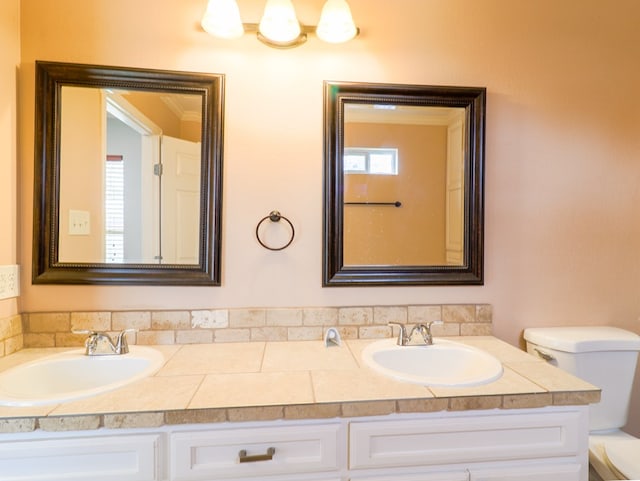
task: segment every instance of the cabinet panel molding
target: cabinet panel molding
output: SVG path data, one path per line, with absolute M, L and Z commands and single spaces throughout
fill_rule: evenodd
M 350 469 L 410 466 L 444 465 L 450 463 L 465 463 L 535 459 L 551 457 L 575 456 L 585 449 L 573 433 L 580 432 L 586 422 L 584 414 L 579 411 L 538 414 L 514 413 L 450 417 L 446 416 L 429 419 L 360 422 L 350 422 Z
M 160 480 L 158 458 L 160 434 L 70 437 L 16 441 L 0 442 L 0 481 L 27 481 L 32 480 L 45 481 L 124 481 L 153 481 Z
M 225 429 L 202 431 L 173 433 L 170 442 L 172 457 L 172 481 L 189 481 L 227 478 L 254 477 L 281 474 L 330 471 L 339 469 L 338 446 L 344 446 L 339 437 L 344 430 L 341 424 L 336 424 L 287 426 L 241 429 Z M 268 460 L 244 463 L 239 463 L 239 451 L 244 450 L 248 456 L 265 454 L 269 448 L 274 448 L 273 458 Z

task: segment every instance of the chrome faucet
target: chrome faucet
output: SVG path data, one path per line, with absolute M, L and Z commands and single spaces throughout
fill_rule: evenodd
M 422 337 L 424 345 L 433 345 L 433 336 L 431 330 L 432 324 L 442 324 L 442 321 L 432 321 L 427 323 L 417 323 L 407 335 L 407 331 L 406 326 L 400 323 L 394 322 L 389 322 L 388 325 L 393 326 L 397 326 L 400 328 L 397 340 L 397 345 L 402 346 L 409 346 L 415 333 L 419 332 Z
M 119 355 L 129 353 L 129 348 L 126 336 L 127 332 L 136 332 L 136 329 L 125 329 L 117 335 L 115 343 L 109 335 L 105 332 L 86 330 L 77 330 L 71 331 L 75 334 L 89 334 L 85 342 L 85 354 L 88 356 L 113 355 Z

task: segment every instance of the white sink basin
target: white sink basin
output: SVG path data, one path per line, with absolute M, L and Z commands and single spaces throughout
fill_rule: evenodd
M 128 355 L 86 356 L 84 348 L 56 354 L 16 366 L 0 373 L 0 405 L 9 406 L 31 406 L 63 402 L 92 396 L 118 388 L 146 377 L 157 371 L 164 363 L 164 356 L 154 348 L 140 346 L 130 346 Z
M 503 372 L 502 364 L 496 358 L 482 350 L 456 342 L 440 339 L 435 339 L 433 345 L 403 346 L 398 346 L 395 339 L 386 339 L 369 344 L 363 351 L 362 357 L 365 364 L 382 374 L 400 380 L 423 385 L 460 387 L 481 385 L 491 382 L 500 378 Z

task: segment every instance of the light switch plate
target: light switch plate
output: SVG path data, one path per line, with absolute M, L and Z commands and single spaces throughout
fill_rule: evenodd
M 2 265 L 0 268 L 0 299 L 6 299 L 20 296 L 19 295 L 19 265 Z
M 80 210 L 69 210 L 69 235 L 90 235 L 90 214 L 88 211 Z

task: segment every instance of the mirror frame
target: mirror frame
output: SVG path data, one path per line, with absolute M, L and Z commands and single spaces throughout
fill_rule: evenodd
M 384 84 L 324 81 L 324 167 L 323 272 L 323 287 L 342 286 L 413 285 L 483 285 L 484 199 L 484 152 L 486 89 L 482 87 L 462 87 Z M 466 121 L 464 167 L 465 192 L 464 197 L 464 260 L 462 266 L 433 265 L 344 265 L 343 259 L 344 185 L 343 163 L 345 104 L 392 104 L 414 106 L 433 106 L 465 108 Z
M 35 110 L 35 146 L 33 248 L 32 284 L 161 285 L 206 285 L 219 286 L 221 282 L 221 237 L 224 75 L 52 62 L 36 61 Z M 60 215 L 59 211 L 60 175 L 61 94 L 63 86 L 110 88 L 192 94 L 202 95 L 201 182 L 199 240 L 199 263 L 191 265 L 169 264 L 164 265 L 148 264 L 70 263 L 58 262 Z

